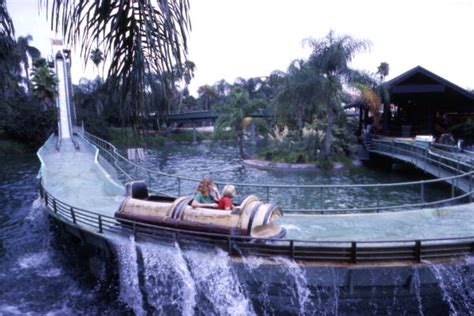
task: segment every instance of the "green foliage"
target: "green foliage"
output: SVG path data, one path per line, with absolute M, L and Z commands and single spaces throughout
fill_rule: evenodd
M 449 128 L 449 131 L 456 137 L 454 138 L 468 140 L 469 143 L 472 143 L 474 140 L 474 119 L 470 119 L 464 122 L 453 126 Z
M 17 102 L 16 106 L 12 108 L 7 118 L 4 128 L 7 134 L 16 140 L 38 146 L 44 142 L 51 132 L 55 130 L 57 122 L 57 112 L 55 108 L 42 109 L 34 99 L 28 98 L 20 98 Z
M 19 154 L 29 152 L 36 150 L 36 146 L 30 146 L 24 143 L 19 142 L 6 135 L 5 132 L 0 130 L 0 154 L 8 154 L 15 153 Z
M 349 126 L 344 115 L 339 115 L 335 123 L 332 128 L 332 133 L 334 136 L 334 140 L 329 158 L 323 155 L 324 139 L 324 132 L 328 123 L 318 119 L 314 119 L 312 124 L 307 124 L 301 131 L 297 129 L 289 130 L 286 126 L 283 130 L 279 128 L 275 128 L 267 146 L 257 153 L 260 158 L 277 162 L 298 163 L 316 162 L 321 165 L 325 165 L 329 163 L 328 161 L 341 161 L 345 157 L 351 156 L 357 150 L 357 143 L 352 130 L 348 128 Z
M 147 112 L 146 103 L 147 94 L 143 93 L 151 88 L 146 78 L 151 75 L 160 77 L 161 91 L 166 91 L 168 86 L 173 85 L 175 66 L 182 73 L 182 69 L 187 52 L 187 37 L 190 26 L 189 9 L 189 0 L 181 0 L 160 1 L 156 0 L 140 1 L 123 1 L 119 0 L 97 1 L 93 0 L 73 1 L 53 1 L 41 0 L 50 9 L 51 24 L 55 31 L 61 30 L 68 44 L 80 47 L 81 56 L 87 60 L 91 57 L 91 52 L 100 44 L 104 50 L 104 59 L 109 60 L 108 67 L 108 78 L 111 84 L 107 86 L 110 94 L 122 94 L 118 100 L 121 108 L 121 115 L 130 120 L 135 128 L 139 127 L 140 117 Z M 165 109 L 169 109 L 167 102 L 159 102 Z
M 32 91 L 35 98 L 42 104 L 43 108 L 54 107 L 54 98 L 57 94 L 57 87 L 58 81 L 52 69 L 47 66 L 46 60 L 41 58 L 35 61 L 33 70 L 32 75 Z

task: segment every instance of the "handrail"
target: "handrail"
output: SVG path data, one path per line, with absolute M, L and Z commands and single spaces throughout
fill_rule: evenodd
M 436 154 L 421 146 L 390 140 L 373 139 L 371 143 L 373 147 L 378 144 L 389 148 L 386 152 L 400 152 L 409 157 L 413 159 L 418 159 L 425 164 L 431 164 L 437 166 L 441 171 L 441 167 L 456 175 L 434 179 L 395 183 L 360 184 L 298 185 L 266 184 L 230 183 L 241 188 L 266 189 L 266 200 L 270 200 L 270 193 L 276 189 L 307 189 L 320 190 L 315 193 L 321 195 L 319 208 L 306 209 L 285 207 L 286 213 L 300 213 L 304 212 L 322 214 L 365 212 L 377 212 L 410 207 L 427 207 L 448 202 L 460 201 L 467 197 L 470 202 L 473 191 L 471 183 L 474 174 L 473 165 Z M 147 180 L 151 184 L 151 176 L 166 177 L 177 181 L 177 193 L 181 196 L 181 182 L 188 181 L 198 183 L 200 179 L 171 174 L 147 168 L 129 160 L 120 154 L 114 145 L 90 133 L 84 132 L 84 134 L 78 133 L 85 141 L 97 147 L 108 161 L 128 180 L 141 178 Z M 352 189 L 358 189 L 377 190 L 377 202 L 375 207 L 356 207 L 343 209 L 327 207 L 323 199 L 324 194 L 331 190 Z M 384 205 L 380 200 L 380 189 L 386 189 L 419 185 L 422 203 L 395 205 Z M 453 186 L 451 198 L 428 202 L 424 201 L 424 187 L 429 184 L 445 182 Z M 458 187 L 463 180 L 470 185 L 467 194 L 455 196 L 454 187 Z M 126 163 L 130 169 L 135 170 L 135 175 L 130 175 L 119 163 Z M 216 185 L 229 184 L 226 182 L 214 181 Z M 407 147 L 407 149 L 399 147 Z
M 228 251 L 230 255 L 239 256 L 251 255 L 264 256 L 283 256 L 292 258 L 296 260 L 313 261 L 342 262 L 350 263 L 369 262 L 405 261 L 422 262 L 426 257 L 431 259 L 472 255 L 474 251 L 474 236 L 435 238 L 380 240 L 314 240 L 258 238 L 192 231 L 138 222 L 130 220 L 120 219 L 75 207 L 59 200 L 45 190 L 42 183 L 40 183 L 40 194 L 50 215 L 65 223 L 104 237 L 111 234 L 127 232 L 137 237 L 151 238 L 157 240 L 175 242 L 179 244 L 183 242 L 206 246 L 220 247 Z

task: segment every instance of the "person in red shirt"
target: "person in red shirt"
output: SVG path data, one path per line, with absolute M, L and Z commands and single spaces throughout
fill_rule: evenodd
M 233 206 L 232 199 L 235 197 L 236 193 L 235 187 L 232 185 L 226 185 L 223 190 L 223 195 L 221 199 L 219 200 L 218 204 L 218 208 L 224 210 L 232 210 Z

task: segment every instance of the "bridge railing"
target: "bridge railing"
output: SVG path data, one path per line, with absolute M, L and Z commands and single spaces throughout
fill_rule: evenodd
M 361 184 L 301 185 L 230 183 L 216 181 L 215 184 L 221 187 L 226 184 L 233 184 L 241 195 L 256 194 L 264 200 L 280 205 L 287 213 L 310 214 L 356 213 L 390 211 L 444 206 L 448 204 L 471 201 L 472 195 L 472 179 L 473 173 L 471 165 L 464 162 L 428 152 L 426 148 L 407 143 L 391 141 L 372 140 L 370 150 L 378 150 L 392 156 L 398 154 L 409 158 L 411 163 L 416 164 L 434 165 L 448 172 L 453 176 L 443 176 L 440 172 L 439 179 L 394 183 Z M 81 136 L 99 149 L 100 153 L 117 171 L 124 182 L 135 179 L 144 181 L 156 192 L 163 194 L 180 196 L 192 193 L 197 184 L 201 179 L 192 178 L 151 169 L 131 161 L 119 153 L 114 145 L 85 131 Z M 434 197 L 429 195 L 427 190 L 429 186 L 445 184 L 451 185 L 451 193 L 438 194 Z M 394 202 L 392 196 L 398 194 L 404 194 L 410 198 L 409 202 L 401 203 Z M 468 188 L 463 193 L 456 189 L 459 183 L 469 183 Z M 301 203 L 308 202 L 303 206 L 294 207 L 296 203 Z
M 174 228 L 170 228 L 123 219 L 117 220 L 116 218 L 91 211 L 75 207 L 56 198 L 44 189 L 40 183 L 40 194 L 50 215 L 69 226 L 78 228 L 85 233 L 90 233 L 105 238 L 117 235 L 134 235 L 137 240 L 156 241 L 162 243 L 177 244 L 182 248 L 201 246 L 221 248 L 233 256 L 289 257 L 295 260 L 344 263 L 380 263 L 396 261 L 422 262 L 422 260 L 442 259 L 469 256 L 474 253 L 474 236 L 425 239 L 357 241 L 353 240 L 310 240 L 288 239 L 267 239 L 189 231 Z

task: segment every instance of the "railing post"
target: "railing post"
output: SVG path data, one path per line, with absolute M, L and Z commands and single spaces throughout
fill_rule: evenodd
M 151 175 L 150 171 L 147 172 L 148 176 L 148 185 L 151 185 Z
M 320 187 L 320 209 L 323 210 L 324 208 L 323 193 L 323 187 Z
M 178 196 L 181 196 L 181 178 L 176 179 L 178 180 Z
M 270 196 L 269 186 L 266 186 L 266 201 L 269 202 L 270 200 L 269 196 Z
M 455 196 L 455 188 L 454 181 L 455 183 L 455 178 L 452 178 L 451 185 L 451 197 L 454 198 Z
M 424 186 L 424 182 L 421 182 L 421 201 L 424 202 L 425 202 L 425 193 Z
M 102 221 L 102 217 L 99 213 L 98 218 L 98 223 L 99 229 L 99 233 L 103 233 L 103 226 Z
M 416 240 L 415 243 L 415 259 L 417 262 L 421 262 L 422 257 L 421 252 L 421 240 Z
M 49 197 L 47 192 L 45 192 L 45 205 L 48 206 L 49 200 L 49 198 L 47 197 Z
M 76 224 L 76 219 L 75 212 L 72 206 L 70 209 L 70 211 L 73 223 Z
M 53 209 L 55 214 L 57 214 L 57 210 L 56 201 L 57 200 L 53 199 Z
M 136 222 L 133 222 L 133 235 L 136 240 L 137 233 L 136 228 Z
M 468 175 L 469 181 L 469 202 L 472 203 L 472 175 L 470 174 Z
M 351 241 L 351 262 L 353 263 L 357 263 L 357 244 L 354 240 L 352 243 Z
M 294 258 L 294 241 L 292 240 L 290 240 L 290 254 L 291 258 Z
M 230 256 L 232 253 L 232 241 L 231 236 L 228 236 L 228 252 Z
M 381 191 L 380 186 L 377 186 L 377 212 L 381 211 L 380 210 L 380 205 L 381 195 Z

